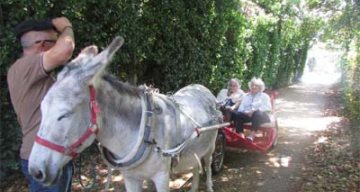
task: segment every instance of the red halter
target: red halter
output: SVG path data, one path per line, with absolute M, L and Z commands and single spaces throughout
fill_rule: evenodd
M 83 133 L 79 139 L 72 144 L 70 146 L 66 147 L 56 144 L 41 137 L 37 135 L 35 139 L 35 142 L 48 148 L 72 157 L 73 158 L 74 158 L 79 154 L 75 151 L 77 150 L 79 146 L 81 146 L 83 142 L 87 140 L 90 136 L 94 134 L 96 135 L 99 129 L 96 121 L 97 117 L 97 113 L 101 112 L 100 111 L 96 101 L 96 92 L 95 88 L 91 85 L 89 86 L 90 96 L 90 100 L 91 118 L 91 122 L 88 129 L 87 129 L 85 133 Z

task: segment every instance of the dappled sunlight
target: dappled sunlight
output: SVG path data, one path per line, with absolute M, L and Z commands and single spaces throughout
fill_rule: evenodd
M 328 139 L 328 137 L 327 137 L 322 136 L 318 138 L 314 143 L 315 144 L 327 143 Z
M 258 186 L 262 186 L 266 183 L 264 182 L 257 182 L 256 186 L 257 185 Z
M 324 107 L 324 104 L 315 103 L 314 98 L 308 98 L 308 103 L 287 101 L 285 100 L 280 100 L 278 107 L 278 114 L 277 112 L 279 126 L 282 128 L 291 129 L 295 129 L 305 131 L 318 131 L 325 130 L 331 123 L 335 122 L 339 122 L 342 118 L 335 116 L 324 116 L 324 110 L 320 109 Z
M 300 129 L 303 131 L 312 131 L 310 132 L 317 131 L 321 131 L 327 129 L 328 125 L 329 125 L 334 122 L 340 122 L 341 118 L 339 117 L 304 117 L 306 118 L 298 117 L 291 117 L 287 118 L 282 118 L 278 120 L 281 127 L 286 127 L 291 128 Z
M 326 74 L 318 73 L 307 73 L 306 75 L 305 73 L 302 79 L 302 82 L 306 84 L 314 84 L 329 85 L 333 84 L 339 81 L 341 76 L 341 73 L 324 73 Z
M 286 113 L 286 115 L 296 115 L 298 117 L 306 117 L 311 116 L 315 117 L 319 116 L 318 117 L 322 115 L 322 112 L 318 111 L 310 111 L 304 108 L 304 109 L 299 108 L 301 109 L 297 112 L 293 110 L 289 109 L 280 111 L 279 113 Z
M 323 100 L 323 97 L 327 95 L 326 88 L 318 85 L 312 88 L 307 87 L 307 89 L 299 88 L 303 85 L 295 85 L 288 88 L 287 90 L 291 90 L 294 95 L 290 95 L 296 99 L 294 100 L 284 99 L 284 97 L 277 99 L 277 115 L 278 119 L 279 127 L 289 130 L 294 129 L 297 131 L 300 131 L 299 134 L 303 134 L 305 132 L 311 132 L 325 130 L 331 123 L 335 122 L 339 122 L 342 118 L 335 116 L 326 116 L 326 105 Z
M 301 102 L 296 102 L 284 101 L 280 101 L 282 102 L 277 102 L 278 105 L 281 105 L 281 108 L 277 107 L 278 113 L 285 112 L 291 112 L 304 111 L 311 112 L 315 110 L 309 110 L 316 107 L 316 105 L 315 103 L 305 102 L 307 103 Z
M 291 161 L 292 158 L 289 156 L 281 156 L 279 157 L 270 157 L 266 163 L 268 166 L 277 168 L 282 167 L 289 167 L 289 165 Z
M 112 176 L 111 177 L 111 182 L 122 182 L 123 180 L 124 179 L 122 174 L 118 174 L 120 175 Z M 108 181 L 106 177 L 102 182 L 103 183 L 107 183 Z
M 222 177 L 219 179 L 223 182 L 225 182 L 229 181 L 229 178 L 228 177 Z
M 83 181 L 87 181 L 87 182 L 91 180 L 91 179 L 83 175 L 81 175 L 80 179 Z
M 239 168 L 229 168 L 228 170 L 227 168 L 227 172 L 230 173 L 226 175 L 222 175 L 219 179 L 219 181 L 224 182 L 230 182 L 235 179 L 240 178 L 242 178 L 244 175 L 243 168 L 237 169 Z
M 123 180 L 123 176 L 121 175 L 113 177 L 112 181 L 119 182 Z
M 292 109 L 296 108 L 297 110 L 305 109 L 309 110 L 308 109 L 315 106 L 317 105 L 314 103 L 308 102 L 310 101 L 304 102 L 300 102 L 298 101 L 294 102 L 290 102 L 280 98 L 278 100 L 277 98 L 276 104 L 281 105 L 282 109 L 280 110 L 283 111 L 286 109 Z
M 108 174 L 109 170 L 110 169 L 100 169 L 98 170 L 100 174 Z
M 310 97 L 307 94 L 299 92 L 292 96 L 293 97 L 298 97 L 295 101 L 289 100 L 288 100 L 281 98 L 277 99 L 276 106 L 277 116 L 281 118 L 285 118 L 286 119 L 290 117 L 318 117 L 323 115 L 322 111 L 318 109 L 321 108 L 321 103 L 316 102 L 316 98 L 314 98 L 314 93 L 312 93 Z M 317 92 L 317 94 L 322 94 L 319 92 Z M 289 88 L 293 90 L 295 88 Z
M 191 179 L 193 174 L 191 173 L 186 173 L 188 174 L 183 174 L 182 176 L 175 179 L 171 180 L 169 185 L 171 189 L 178 189 L 182 187 L 189 179 Z

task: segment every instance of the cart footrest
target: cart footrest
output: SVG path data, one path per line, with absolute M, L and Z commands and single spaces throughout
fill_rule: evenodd
M 261 132 L 261 137 L 255 137 L 253 142 L 243 137 L 239 134 L 234 131 L 233 127 L 225 127 L 224 130 L 226 138 L 226 145 L 231 147 L 248 149 L 249 150 L 256 150 L 265 153 L 270 149 L 275 138 L 276 134 L 275 132 L 274 134 L 274 129 L 262 128 L 259 129 L 259 132 Z

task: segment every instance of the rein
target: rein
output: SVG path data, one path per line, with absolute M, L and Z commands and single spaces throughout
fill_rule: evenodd
M 77 151 L 80 146 L 91 136 L 97 134 L 99 130 L 96 120 L 97 119 L 97 115 L 100 111 L 96 101 L 96 91 L 93 85 L 89 85 L 90 99 L 90 103 L 91 117 L 90 124 L 87 130 L 81 135 L 79 139 L 69 146 L 64 146 L 56 144 L 48 140 L 37 135 L 35 139 L 35 142 L 48 148 L 58 152 L 73 157 L 71 158 L 75 158 L 77 157 L 79 153 Z

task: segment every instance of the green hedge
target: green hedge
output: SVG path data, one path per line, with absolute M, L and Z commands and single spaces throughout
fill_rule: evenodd
M 202 83 L 216 93 L 230 77 L 236 77 L 246 82 L 253 76 L 263 77 L 269 87 L 275 88 L 288 85 L 302 73 L 310 40 L 313 36 L 317 28 L 314 21 L 309 19 L 304 22 L 299 22 L 290 8 L 294 2 L 283 5 L 277 1 L 264 1 L 259 3 L 264 11 L 265 15 L 249 15 L 244 11 L 248 1 L 232 0 L 208 0 L 186 1 L 153 0 L 149 1 L 109 0 L 100 1 L 94 0 L 69 0 L 65 1 L 53 0 L 2 0 L 0 7 L 0 40 L 1 50 L 0 55 L 1 95 L 0 102 L 1 110 L 7 109 L 6 115 L 1 115 L 1 127 L 0 144 L 1 148 L 0 161 L 1 173 L 7 172 L 16 166 L 20 132 L 9 103 L 5 80 L 7 69 L 19 55 L 19 47 L 11 31 L 17 23 L 26 19 L 50 18 L 63 15 L 69 18 L 73 24 L 76 38 L 76 46 L 75 55 L 85 46 L 95 44 L 102 48 L 106 46 L 115 35 L 122 35 L 125 39 L 125 43 L 108 69 L 122 80 L 135 84 L 147 83 L 159 87 L 162 92 L 174 91 L 190 83 Z
M 341 7 L 341 14 L 335 14 L 329 19 L 324 28 L 323 39 L 327 40 L 330 39 L 334 43 L 342 46 L 344 53 L 341 64 L 343 74 L 342 77 L 342 83 L 343 90 L 342 90 L 345 107 L 345 116 L 348 117 L 351 123 L 350 126 L 352 129 L 353 143 L 352 143 L 357 155 L 360 155 L 360 21 L 360 1 L 346 2 L 345 6 L 339 6 L 343 2 L 331 1 L 324 5 L 329 9 L 336 10 Z

